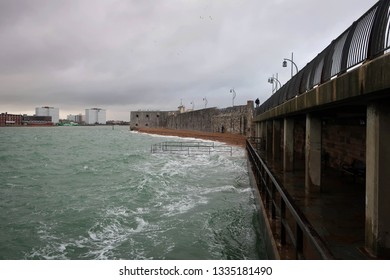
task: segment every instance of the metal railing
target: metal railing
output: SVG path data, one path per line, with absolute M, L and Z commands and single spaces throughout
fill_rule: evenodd
M 274 237 L 281 247 L 281 250 L 285 251 L 293 249 L 293 254 L 292 258 L 299 259 L 334 259 L 334 256 L 325 243 L 307 219 L 295 204 L 293 199 L 284 188 L 277 181 L 265 163 L 261 158 L 249 140 L 247 140 L 246 146 L 248 157 L 262 201 L 271 222 L 276 223 L 277 232 L 274 232 Z
M 249 137 L 247 138 L 252 145 L 256 151 L 264 150 L 265 148 L 265 139 L 262 137 Z
M 151 145 L 151 153 L 174 153 L 190 155 L 201 154 L 224 153 L 230 153 L 232 156 L 233 149 L 229 146 L 219 145 L 215 145 L 214 142 L 181 142 L 170 141 L 166 142 L 163 142 Z
M 270 97 L 259 107 L 255 111 L 256 115 L 260 114 L 314 88 L 314 87 L 324 83 L 354 67 L 368 60 L 371 60 L 385 53 L 390 47 L 390 0 L 380 0 L 359 19 L 355 22 L 326 48 L 294 76 L 281 88 Z

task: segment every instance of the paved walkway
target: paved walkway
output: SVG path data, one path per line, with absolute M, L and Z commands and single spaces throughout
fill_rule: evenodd
M 325 190 L 324 192 L 310 193 L 305 192 L 305 181 L 303 163 L 298 164 L 299 168 L 293 172 L 281 172 L 280 163 L 268 160 L 267 163 L 273 172 L 278 181 L 286 188 L 288 192 L 294 199 L 296 204 L 306 216 L 315 229 L 325 241 L 337 259 L 345 259 L 349 260 L 358 259 L 372 259 L 364 250 L 365 236 L 365 185 L 363 180 L 359 178 L 354 179 L 352 175 L 344 174 L 340 171 L 328 168 L 323 170 L 322 179 L 322 184 Z

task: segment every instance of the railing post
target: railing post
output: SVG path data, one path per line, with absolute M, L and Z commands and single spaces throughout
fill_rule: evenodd
M 286 243 L 286 229 L 284 224 L 286 221 L 286 204 L 283 198 L 281 198 L 281 203 L 280 210 L 281 208 L 280 219 L 280 229 L 281 229 L 280 233 L 281 245 L 285 245 Z
M 258 166 L 256 172 L 257 176 L 256 180 L 257 182 L 257 186 L 259 190 L 260 194 L 262 191 L 262 177 L 261 170 Z
M 261 181 L 263 182 L 262 189 L 264 195 L 265 195 L 267 188 L 267 184 L 268 182 L 267 177 L 267 173 L 264 167 L 262 167 L 262 178 L 263 178 L 265 179 Z
M 265 188 L 266 204 L 266 209 L 269 210 L 269 204 L 270 198 L 269 189 L 270 177 L 268 176 L 266 176 L 266 181 L 265 179 L 266 183 Z
M 303 254 L 303 234 L 302 230 L 299 225 L 300 224 L 296 223 L 296 259 L 300 259 Z
M 276 211 L 275 202 L 276 204 L 275 197 L 275 186 L 273 182 L 271 182 L 271 215 L 272 219 L 275 219 L 276 217 Z

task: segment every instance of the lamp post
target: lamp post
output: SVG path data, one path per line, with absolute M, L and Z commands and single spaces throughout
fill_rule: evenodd
M 206 97 L 204 97 L 203 100 L 205 104 L 205 109 L 207 106 L 208 102 Z
M 291 55 L 291 59 L 284 58 L 282 65 L 283 67 L 287 67 L 287 61 L 291 62 L 291 76 L 292 78 L 294 74 L 293 73 L 293 66 L 295 66 L 296 72 L 297 74 L 298 72 L 298 68 L 296 64 L 293 60 L 293 52 Z
M 230 93 L 234 94 L 233 95 L 232 100 L 232 105 L 234 108 L 234 100 L 236 96 L 236 93 L 233 87 L 231 90 L 230 88 Z
M 281 84 L 279 80 L 278 79 L 274 77 L 270 77 L 269 79 L 268 77 L 268 83 L 270 83 L 274 86 L 275 83 L 275 89 L 273 86 L 272 93 L 274 93 L 274 89 L 276 92 L 278 89 L 278 84 L 280 89 L 281 88 Z

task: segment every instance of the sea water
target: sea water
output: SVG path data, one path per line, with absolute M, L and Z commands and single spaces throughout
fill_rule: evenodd
M 93 127 L 12 127 L 0 128 L 0 259 L 162 259 L 265 259 L 264 247 L 257 220 L 257 212 L 252 191 L 249 183 L 244 149 L 233 146 L 233 153 L 190 154 L 150 153 L 151 144 L 167 141 L 166 137 L 130 132 L 128 127 L 97 126 Z M 195 141 L 182 138 L 170 137 L 168 141 Z

